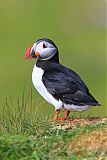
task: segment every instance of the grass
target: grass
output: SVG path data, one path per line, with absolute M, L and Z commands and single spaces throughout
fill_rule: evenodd
M 100 158 L 100 159 L 105 157 L 106 159 L 107 153 L 107 143 L 106 147 L 101 149 L 102 150 L 92 150 L 88 148 L 90 147 L 85 148 L 86 145 L 83 141 L 85 142 L 86 138 L 90 138 L 90 134 L 94 132 L 98 133 L 100 130 L 101 135 L 99 136 L 99 140 L 101 136 L 102 136 L 104 140 L 103 134 L 104 134 L 106 138 L 106 142 L 107 142 L 107 136 L 105 131 L 107 131 L 107 122 L 103 124 L 92 126 L 88 126 L 74 130 L 54 130 L 50 127 L 44 128 L 46 127 L 41 126 L 41 129 L 37 131 L 39 133 L 36 135 L 28 135 L 30 136 L 24 135 L 2 135 L 0 138 L 0 155 L 1 159 L 5 160 L 9 159 L 11 160 L 15 159 L 17 160 L 22 159 L 27 160 L 31 159 L 42 160 L 53 159 L 51 160 L 58 159 L 76 159 L 91 158 L 95 159 Z M 83 138 L 85 135 L 85 140 L 85 141 L 83 140 L 82 139 L 82 143 L 80 144 L 81 141 L 81 137 Z M 76 138 L 77 140 L 79 139 L 78 144 Z M 75 144 L 77 144 L 81 146 L 77 145 Z
M 107 119 L 102 118 L 81 118 L 83 117 L 78 118 L 76 117 L 72 120 L 68 120 L 64 122 L 52 122 L 50 117 L 44 118 L 44 114 L 42 117 L 41 111 L 33 106 L 32 101 L 32 89 L 26 99 L 24 92 L 21 101 L 18 97 L 16 105 L 15 106 L 11 97 L 6 98 L 6 101 L 0 117 L 0 154 L 1 160 L 48 160 L 46 159 L 54 160 L 54 159 L 58 160 L 62 160 L 95 159 L 106 159 L 107 155 Z

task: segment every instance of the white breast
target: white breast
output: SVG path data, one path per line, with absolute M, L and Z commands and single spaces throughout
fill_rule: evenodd
M 44 74 L 44 70 L 38 67 L 37 68 L 35 64 L 32 74 L 32 81 L 34 86 L 40 94 L 42 97 L 43 95 L 43 98 L 51 104 L 55 106 L 56 109 L 58 109 L 62 108 L 62 103 L 59 99 L 59 101 L 54 98 L 47 90 L 42 81 L 42 75 Z

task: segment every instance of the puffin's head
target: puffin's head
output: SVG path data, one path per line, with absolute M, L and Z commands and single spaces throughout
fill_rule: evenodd
M 40 39 L 36 41 L 30 49 L 29 47 L 27 51 L 26 52 L 25 59 L 28 59 L 37 58 L 37 60 L 46 60 L 50 59 L 56 55 L 57 53 L 58 55 L 58 50 L 56 46 L 52 40 L 45 38 L 41 39 Z

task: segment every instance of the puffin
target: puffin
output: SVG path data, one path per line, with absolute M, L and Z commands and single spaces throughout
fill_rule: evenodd
M 37 59 L 36 63 L 34 66 L 32 74 L 32 81 L 34 86 L 41 96 L 48 102 L 55 107 L 55 115 L 54 120 L 66 120 L 70 112 L 81 112 L 85 111 L 89 109 L 93 106 L 100 106 L 100 105 L 97 100 L 93 97 L 89 90 L 87 86 L 78 74 L 74 71 L 66 67 L 60 63 L 59 58 L 59 53 L 58 49 L 56 45 L 51 39 L 46 38 L 43 38 L 39 39 L 34 43 L 32 47 L 28 48 L 25 55 L 25 59 Z M 66 111 L 64 116 L 63 118 L 59 118 L 60 112 L 62 108 Z

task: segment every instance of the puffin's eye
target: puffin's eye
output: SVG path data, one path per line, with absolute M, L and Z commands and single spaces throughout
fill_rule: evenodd
M 43 42 L 43 48 L 47 48 L 45 44 Z

